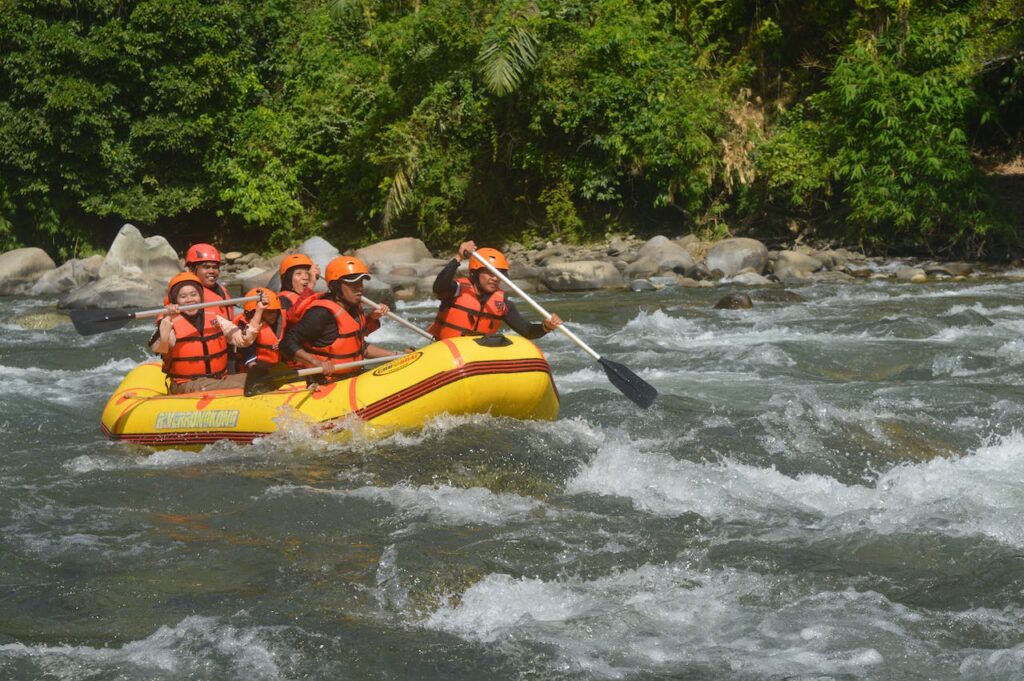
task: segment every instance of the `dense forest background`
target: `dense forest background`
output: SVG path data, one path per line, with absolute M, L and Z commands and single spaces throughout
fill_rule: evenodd
M 1021 204 L 1005 199 L 1023 186 L 997 182 L 992 167 L 1019 167 L 1024 139 L 1024 0 L 929 2 L 910 0 L 650 0 L 0 0 L 0 249 L 37 244 L 62 259 L 105 247 L 125 220 L 168 237 L 179 248 L 200 237 L 231 249 L 274 249 L 319 233 L 341 247 L 408 234 L 445 249 L 463 238 L 585 240 L 618 231 L 823 238 L 882 252 L 915 246 L 979 255 L 1017 244 Z

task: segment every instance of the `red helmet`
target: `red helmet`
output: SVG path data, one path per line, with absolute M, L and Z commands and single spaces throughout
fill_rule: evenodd
M 295 267 L 304 267 L 313 268 L 314 262 L 307 256 L 300 253 L 295 253 L 286 256 L 280 263 L 279 274 L 283 278 L 289 270 Z
M 179 287 L 184 284 L 191 283 L 195 285 L 199 290 L 200 294 L 202 294 L 203 285 L 198 276 L 191 272 L 183 272 L 174 276 L 168 283 L 166 303 L 174 302 L 174 297 Z
M 508 262 L 502 253 L 496 249 L 484 247 L 476 250 L 476 254 L 482 257 L 498 270 L 508 270 L 509 266 Z M 484 269 L 484 267 L 476 258 L 472 257 L 469 266 L 470 271 L 474 271 L 480 269 Z
M 258 287 L 252 289 L 245 294 L 245 297 L 250 297 L 260 295 L 267 301 L 265 310 L 281 310 L 281 304 L 278 295 L 274 292 L 267 288 L 262 287 Z M 257 306 L 257 301 L 248 301 L 243 304 L 244 311 L 255 311 Z
M 366 264 L 358 258 L 350 256 L 340 256 L 333 259 L 328 265 L 326 269 L 325 279 L 328 285 L 339 279 L 348 280 L 357 280 L 361 278 L 370 278 L 369 270 Z
M 204 262 L 211 262 L 222 263 L 222 257 L 220 253 L 214 246 L 204 243 L 199 243 L 190 246 L 186 252 L 186 256 L 185 261 L 187 265 L 195 265 Z

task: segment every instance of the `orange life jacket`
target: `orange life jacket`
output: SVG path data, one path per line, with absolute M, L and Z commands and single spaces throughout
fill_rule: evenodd
M 208 310 L 203 316 L 203 328 L 201 333 L 183 314 L 174 320 L 172 328 L 175 336 L 175 344 L 163 357 L 163 371 L 176 383 L 183 383 L 198 378 L 223 378 L 227 373 L 227 341 L 219 327 L 213 322 L 215 315 Z
M 307 311 L 315 307 L 321 307 L 331 312 L 337 325 L 338 337 L 327 347 L 315 346 L 308 342 L 303 343 L 303 349 L 315 357 L 338 363 L 363 360 L 364 337 L 379 327 L 379 321 L 372 319 L 358 310 L 355 317 L 341 305 L 326 297 L 315 296 L 301 301 L 296 315 L 300 318 Z M 360 370 L 356 368 L 350 371 L 329 376 L 328 380 L 336 380 L 356 373 Z
M 203 285 L 202 289 L 203 302 L 214 302 L 222 300 L 227 300 L 229 296 L 226 289 L 220 284 L 215 281 L 213 290 Z M 226 319 L 230 319 L 233 311 L 230 306 L 217 307 L 205 308 L 208 314 L 222 316 Z
M 286 324 L 283 316 L 279 314 L 276 323 L 272 326 L 263 322 L 252 346 L 256 351 L 255 357 L 257 362 L 273 364 L 283 361 L 279 350 L 279 344 L 284 335 Z M 236 317 L 233 322 L 244 331 L 251 321 L 245 317 L 245 312 Z M 244 370 L 239 362 L 239 370 Z
M 286 322 L 293 325 L 301 316 L 299 307 L 302 303 L 311 298 L 316 298 L 312 290 L 307 288 L 300 294 L 290 290 L 281 290 L 278 295 L 281 302 L 282 310 L 286 318 Z M 303 307 L 302 312 L 307 308 Z
M 440 339 L 471 335 L 485 335 L 497 332 L 507 310 L 503 291 L 499 289 L 489 296 L 483 306 L 471 281 L 467 278 L 456 279 L 457 289 L 454 300 L 442 304 L 434 321 L 428 330 L 435 338 Z

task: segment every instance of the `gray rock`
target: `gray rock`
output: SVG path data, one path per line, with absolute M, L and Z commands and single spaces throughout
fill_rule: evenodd
M 552 264 L 560 264 L 568 261 L 569 250 L 566 246 L 560 245 L 552 245 L 532 255 L 533 262 L 542 267 Z
M 744 293 L 733 293 L 723 297 L 714 305 L 714 309 L 749 309 L 754 306 L 749 295 Z
M 748 272 L 742 272 L 732 277 L 730 284 L 731 283 L 750 286 L 763 286 L 772 285 L 774 282 L 762 275 L 747 271 Z
M 660 288 L 675 286 L 679 285 L 679 276 L 655 276 L 649 278 L 650 283 Z
M 419 276 L 431 276 L 435 277 L 446 266 L 449 261 L 435 258 L 424 258 L 412 264 Z
M 538 285 L 538 281 L 535 277 L 534 279 L 512 279 L 513 282 L 522 290 L 527 293 L 534 293 L 541 289 Z
M 66 262 L 58 268 L 46 272 L 35 282 L 30 290 L 31 295 L 43 295 L 62 294 L 96 280 L 99 276 L 99 271 L 105 257 L 99 255 L 95 255 L 85 259 L 73 259 Z
M 812 273 L 822 270 L 823 264 L 821 260 L 808 254 L 795 251 L 780 251 L 774 263 L 773 273 L 782 282 L 809 280 Z
M 568 291 L 591 290 L 623 287 L 625 283 L 620 272 L 610 263 L 603 261 L 582 261 L 571 263 L 565 263 L 545 268 L 541 274 L 541 282 L 552 291 Z
M 760 273 L 764 272 L 767 262 L 767 247 L 758 240 L 747 238 L 731 238 L 719 242 L 713 245 L 708 251 L 705 258 L 705 265 L 710 270 L 720 270 L 723 276 L 732 276 L 748 267 L 753 268 L 755 272 Z
M 626 266 L 624 273 L 628 276 L 639 278 L 645 278 L 656 274 L 661 271 L 658 261 L 651 257 L 642 256 Z
M 520 260 L 516 259 L 510 261 L 509 277 L 514 280 L 523 279 L 536 280 L 540 275 L 540 270 Z
M 644 292 L 657 290 L 657 287 L 649 281 L 645 279 L 637 279 L 630 282 L 629 286 L 629 290 L 635 292 Z
M 113 241 L 99 270 L 100 280 L 119 275 L 139 273 L 144 278 L 158 282 L 161 286 L 183 270 L 177 254 L 164 237 L 160 236 L 143 237 L 141 233 L 134 225 L 124 224 Z
M 806 298 L 792 291 L 784 290 L 772 290 L 761 290 L 757 291 L 751 295 L 752 298 L 760 301 L 769 302 L 802 303 L 806 302 Z
M 898 281 L 918 283 L 927 279 L 927 276 L 925 270 L 920 268 L 906 267 L 901 267 L 896 270 L 895 276 Z
M 432 258 L 432 255 L 421 240 L 411 237 L 405 237 L 397 239 L 387 240 L 357 250 L 354 254 L 375 271 L 388 271 L 397 264 L 414 263 L 424 259 Z
M 95 308 L 148 308 L 153 309 L 162 306 L 166 290 L 166 282 L 159 283 L 139 272 L 125 272 L 97 280 L 67 293 L 58 300 L 58 307 L 68 309 Z
M 695 263 L 689 252 L 677 243 L 670 240 L 664 236 L 656 236 L 646 242 L 638 251 L 638 262 L 642 260 L 647 259 L 657 263 L 659 271 L 674 271 L 680 274 L 686 275 L 693 270 Z
M 946 275 L 951 277 L 966 276 L 972 273 L 973 269 L 972 264 L 961 262 L 954 262 L 952 263 L 941 263 L 943 264 L 930 263 L 924 266 L 925 273 L 930 276 L 939 275 Z
M 18 248 L 0 255 L 0 295 L 12 295 L 26 292 L 45 273 L 56 269 L 56 265 L 50 256 L 40 248 Z
M 967 309 L 960 312 L 945 317 L 945 321 L 951 326 L 963 327 L 966 326 L 976 326 L 991 327 L 995 324 L 987 317 L 974 310 Z
M 271 288 L 268 283 L 272 277 L 272 273 L 267 269 L 260 267 L 250 267 L 236 274 L 233 280 L 238 286 L 243 293 L 248 291 L 256 287 L 264 287 Z
M 39 313 L 30 313 L 17 318 L 15 322 L 24 329 L 31 330 L 49 331 L 61 324 L 70 324 L 70 319 L 68 315 L 52 312 L 43 312 Z
M 841 284 L 853 282 L 855 278 L 841 271 L 821 271 L 811 275 L 811 281 L 818 283 L 830 283 Z

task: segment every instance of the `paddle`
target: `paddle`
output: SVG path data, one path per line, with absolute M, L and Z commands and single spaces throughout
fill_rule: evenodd
M 258 364 L 248 370 L 243 394 L 248 397 L 272 391 L 306 376 L 324 373 L 323 367 L 313 367 L 301 369 L 297 369 L 282 363 L 269 365 L 263 364 Z M 337 364 L 333 365 L 333 371 L 382 363 L 394 360 L 404 355 L 394 355 L 390 356 Z
M 73 310 L 70 315 L 75 328 L 80 334 L 86 336 L 122 328 L 131 320 L 151 317 L 155 317 L 166 312 L 165 308 L 136 311 L 127 311 L 120 309 L 102 309 L 85 309 Z M 259 296 L 250 296 L 223 300 L 206 302 L 180 306 L 178 311 L 186 311 L 210 307 L 225 306 L 252 301 L 259 300 Z
M 562 324 L 557 328 L 602 366 L 610 382 L 628 398 L 643 408 L 648 408 L 655 400 L 658 394 L 656 389 L 623 365 L 604 358 Z M 546 320 L 552 316 L 541 306 L 484 258 L 474 251 L 470 255 L 484 266 L 503 283 L 528 303 Z
M 390 311 L 385 314 L 390 318 L 433 342 L 434 338 L 430 333 Z M 375 309 L 379 308 L 379 304 L 376 303 L 362 295 L 362 302 Z

